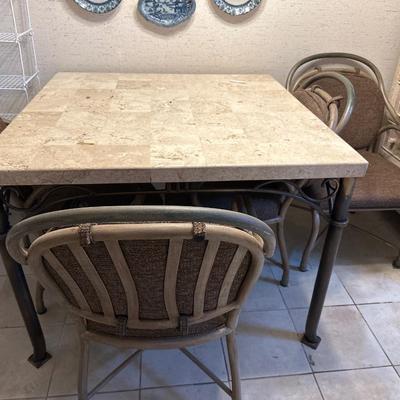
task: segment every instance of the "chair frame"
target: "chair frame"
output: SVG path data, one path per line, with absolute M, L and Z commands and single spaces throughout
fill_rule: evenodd
M 337 133 L 341 132 L 348 122 L 350 118 L 356 103 L 356 97 L 354 88 L 349 79 L 335 71 L 324 71 L 318 70 L 311 74 L 307 74 L 302 80 L 298 81 L 296 85 L 292 85 L 290 79 L 286 85 L 286 87 L 292 94 L 299 89 L 313 88 L 314 92 L 320 95 L 329 105 L 331 117 L 328 126 Z M 323 78 L 328 78 L 336 80 L 343 84 L 347 94 L 347 99 L 344 111 L 339 120 L 339 114 L 337 105 L 334 98 L 313 83 Z M 307 243 L 303 252 L 299 268 L 302 272 L 308 270 L 308 261 L 317 241 L 320 227 L 320 214 L 315 208 L 311 208 L 311 229 Z M 288 198 L 288 209 L 292 204 L 294 199 Z M 303 181 L 302 186 L 306 185 L 309 181 Z M 289 278 L 287 275 L 287 283 Z
M 11 229 L 6 240 L 7 248 L 13 258 L 32 267 L 42 285 L 57 292 L 66 300 L 64 295 L 45 268 L 43 258 L 54 268 L 73 294 L 79 306 L 66 302 L 69 310 L 81 319 L 79 379 L 78 383 L 79 399 L 86 400 L 92 396 L 145 349 L 178 349 L 216 382 L 218 386 L 235 400 L 241 400 L 240 378 L 235 335 L 241 307 L 258 279 L 264 265 L 264 253 L 272 255 L 275 245 L 275 238 L 271 229 L 264 223 L 250 216 L 231 211 L 190 207 L 166 206 L 114 206 L 57 211 L 35 216 L 20 222 Z M 225 315 L 227 319 L 224 326 L 208 333 L 164 338 L 129 337 L 90 332 L 85 329 L 85 321 L 90 320 L 118 328 L 120 321 L 114 312 L 110 297 L 96 270 L 82 249 L 83 244 L 104 242 L 123 284 L 128 304 L 127 329 L 165 329 L 179 327 L 182 321 L 175 298 L 175 287 L 182 244 L 185 239 L 198 239 L 194 222 L 203 222 L 202 240 L 209 240 L 196 284 L 194 296 L 193 316 L 185 317 L 184 328 Z M 155 240 L 169 239 L 169 247 L 164 284 L 164 297 L 168 318 L 163 320 L 139 320 L 139 305 L 136 288 L 119 245 L 119 240 Z M 89 392 L 88 381 L 89 346 L 91 342 L 99 342 L 122 348 L 134 348 L 138 350 L 117 367 Z M 190 346 L 204 343 L 226 337 L 232 380 L 232 388 L 228 387 L 210 370 L 185 348 Z M 103 314 L 96 314 L 91 311 L 82 292 L 50 250 L 61 245 L 68 246 L 92 283 L 102 306 Z M 219 295 L 217 309 L 210 311 L 204 311 L 204 299 L 206 287 L 220 241 L 225 241 L 239 246 L 225 275 Z M 247 251 L 253 256 L 236 300 L 228 304 L 228 296 L 237 272 Z M 26 236 L 45 231 L 26 249 Z
M 400 113 L 397 112 L 389 99 L 381 73 L 375 64 L 363 57 L 350 53 L 335 52 L 331 53 L 321 53 L 304 58 L 294 65 L 287 76 L 286 87 L 290 92 L 312 79 L 314 82 L 319 79 L 318 76 L 321 72 L 330 73 L 357 73 L 366 77 L 374 80 L 382 95 L 385 105 L 383 120 L 387 121 L 376 135 L 375 139 L 368 150 L 374 152 L 378 152 L 383 135 L 384 135 L 390 130 L 399 134 L 400 132 Z M 399 208 L 355 208 L 350 205 L 349 212 L 371 211 L 399 211 Z M 319 236 L 320 222 L 316 219 L 313 223 L 312 230 L 314 233 L 315 241 L 312 247 L 314 247 Z M 335 60 L 334 64 L 327 67 L 319 64 L 306 68 L 307 65 L 321 60 Z M 400 248 L 399 254 L 393 262 L 394 268 L 400 268 Z M 306 269 L 307 258 L 300 268 L 303 272 Z M 346 107 L 344 114 L 349 111 Z M 346 62 L 352 63 L 350 66 Z M 349 117 L 344 125 L 348 122 Z M 317 211 L 313 210 L 314 214 Z M 351 117 L 351 111 L 349 116 Z
M 324 72 L 319 72 L 316 77 L 310 78 L 302 88 L 307 89 L 318 95 L 328 104 L 329 116 L 328 126 L 334 130 L 342 129 L 349 119 L 354 106 L 355 100 L 354 89 L 349 80 L 338 73 Z M 290 265 L 285 235 L 285 221 L 287 213 L 294 200 L 293 197 L 285 197 L 282 202 L 277 217 L 263 221 L 267 224 L 277 226 L 277 241 L 281 255 L 281 265 L 283 272 L 280 284 L 285 287 L 289 284 Z M 337 105 L 334 98 L 317 86 L 312 86 L 313 82 L 323 77 L 327 77 L 338 80 L 343 83 L 348 94 L 348 100 L 346 104 L 346 110 L 340 119 Z M 301 266 L 305 265 L 306 262 L 313 249 L 318 232 L 313 228 L 308 239 L 302 258 Z M 242 203 L 236 205 L 236 210 L 255 216 L 256 212 L 250 206 Z M 318 212 L 313 209 L 312 216 L 313 227 L 320 225 L 320 217 Z M 221 190 L 217 189 L 208 189 L 200 191 L 203 193 L 226 193 L 228 190 Z M 259 190 L 269 185 L 272 182 L 266 182 L 260 184 L 250 192 L 255 193 Z M 202 205 L 198 198 L 199 193 L 192 194 L 193 203 L 198 207 Z M 301 188 L 306 184 L 307 180 L 298 182 L 298 187 Z M 240 190 L 241 193 L 246 194 L 246 190 Z M 293 188 L 288 188 L 294 195 Z M 230 192 L 236 192 L 232 188 Z

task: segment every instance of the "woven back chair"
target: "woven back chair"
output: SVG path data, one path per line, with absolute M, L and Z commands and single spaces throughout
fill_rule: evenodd
M 400 129 L 400 115 L 389 101 L 380 71 L 373 63 L 362 57 L 353 54 L 343 53 L 325 53 L 308 57 L 298 62 L 289 73 L 287 80 L 287 86 L 290 90 L 294 90 L 312 77 L 315 83 L 333 96 L 340 96 L 347 100 L 347 94 L 343 87 L 336 81 L 314 78 L 323 71 L 339 73 L 351 82 L 355 90 L 357 101 L 349 121 L 339 133 L 341 137 L 361 154 L 369 163 L 369 168 L 365 177 L 357 179 L 350 207 L 351 211 L 387 210 L 400 210 L 400 177 L 399 168 L 378 153 L 382 136 L 390 131 L 399 135 Z M 395 266 L 400 267 L 400 254 L 394 262 Z M 342 105 L 339 109 L 339 116 L 343 113 L 344 109 Z M 326 193 L 322 192 L 320 196 L 325 197 Z
M 354 89 L 351 83 L 347 78 L 336 72 L 319 72 L 315 74 L 308 75 L 300 82 L 296 86 L 290 87 L 291 93 L 323 122 L 333 130 L 338 133 L 345 127 L 349 120 L 355 105 L 355 96 Z M 300 263 L 300 269 L 304 271 L 308 266 L 308 261 L 318 235 L 320 224 L 320 217 L 318 211 L 312 210 L 311 213 L 312 218 L 311 229 Z M 339 115 L 339 106 L 340 102 L 344 97 L 339 95 L 335 96 L 320 87 L 319 82 L 322 78 L 333 82 L 343 88 L 346 96 L 342 113 Z M 322 182 L 310 182 L 304 181 L 302 184 L 304 190 L 310 194 L 315 186 L 319 187 Z M 284 246 L 280 243 L 285 243 L 283 219 L 278 226 L 278 240 L 281 248 Z M 288 285 L 289 277 L 288 256 L 285 257 L 287 261 L 282 264 L 288 268 L 284 268 L 283 279 Z M 258 216 L 261 212 L 261 207 L 254 203 L 253 208 L 260 211 L 251 214 Z M 292 203 L 292 199 L 288 198 L 285 205 L 286 210 Z M 286 250 L 281 254 L 288 254 Z
M 271 256 L 275 244 L 274 235 L 268 226 L 254 218 L 236 212 L 189 207 L 123 206 L 56 211 L 32 217 L 14 226 L 7 236 L 7 246 L 13 258 L 30 266 L 42 285 L 60 294 L 69 310 L 81 318 L 83 323 L 81 336 L 82 348 L 79 379 L 79 400 L 87 399 L 123 367 L 118 367 L 88 394 L 87 386 L 89 341 L 97 341 L 121 347 L 129 347 L 141 350 L 178 348 L 211 377 L 234 399 L 240 399 L 240 382 L 234 336 L 241 306 L 261 273 L 264 262 L 264 253 Z M 226 336 L 232 376 L 232 390 L 224 384 L 185 348 L 189 346 L 203 343 Z M 24 238 L 35 233 L 37 237 L 26 249 Z M 127 365 L 132 356 L 121 365 Z

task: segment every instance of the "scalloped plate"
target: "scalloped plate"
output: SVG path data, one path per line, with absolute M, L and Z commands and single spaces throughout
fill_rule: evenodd
M 138 7 L 139 11 L 146 20 L 163 27 L 172 27 L 182 23 L 190 18 L 196 10 L 196 0 L 139 0 Z
M 121 0 L 106 0 L 102 2 L 98 3 L 88 0 L 74 0 L 79 6 L 89 12 L 95 13 L 98 14 L 104 14 L 109 12 L 115 9 L 120 4 Z
M 232 4 L 228 1 L 224 0 L 213 0 L 217 7 L 226 13 L 233 16 L 237 16 L 246 14 L 253 10 L 259 6 L 262 0 L 251 0 L 243 1 L 243 4 L 237 5 Z

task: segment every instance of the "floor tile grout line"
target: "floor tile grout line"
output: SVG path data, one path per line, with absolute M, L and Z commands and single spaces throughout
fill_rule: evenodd
M 225 368 L 228 380 L 229 381 L 231 381 L 230 369 L 228 367 L 227 354 L 226 356 L 225 348 L 223 340 L 223 338 L 220 339 L 220 344 L 222 348 L 222 352 L 224 360 Z M 239 360 L 240 358 L 240 353 L 239 355 Z
M 283 378 L 297 377 L 302 376 L 311 376 L 313 372 L 307 372 L 303 373 L 299 373 L 280 375 L 275 375 L 262 377 L 244 378 L 241 379 L 242 382 L 249 382 L 253 381 L 270 379 Z M 150 390 L 174 388 L 186 387 L 195 386 L 216 385 L 216 383 L 212 381 L 207 382 L 200 382 L 184 384 L 171 385 L 155 386 L 148 387 L 141 389 L 145 391 Z M 229 385 L 230 381 L 221 380 Z M 113 391 L 109 393 L 114 393 Z
M 386 244 L 395 249 L 398 249 L 398 246 L 394 243 L 391 242 L 380 236 L 375 234 L 364 228 L 362 228 L 352 223 L 348 223 L 350 228 L 366 234 L 373 238 Z
M 341 372 L 358 371 L 378 369 L 387 368 L 393 368 L 393 365 L 384 365 L 380 366 L 362 367 L 357 368 L 343 369 L 329 370 L 323 371 L 309 372 L 289 374 L 266 376 L 262 377 L 244 378 L 241 379 L 242 382 L 249 382 L 261 380 L 271 380 L 279 378 L 286 378 L 306 376 L 335 373 Z M 210 382 L 199 382 L 193 383 L 172 385 L 154 386 L 147 387 L 141 389 L 145 391 L 173 388 L 181 388 L 194 386 L 198 386 L 217 385 L 212 381 Z M 115 391 L 113 392 L 106 392 L 109 393 L 119 393 Z M 121 392 L 132 392 L 130 391 L 118 391 Z M 229 383 L 229 381 L 222 381 L 225 383 Z M 136 390 L 132 390 L 133 393 Z
M 322 400 L 325 400 L 325 396 L 324 396 L 321 388 L 317 379 L 317 377 L 316 377 L 314 372 L 313 371 L 312 375 L 315 383 L 321 396 Z
M 377 342 L 379 346 L 392 366 L 393 366 L 393 364 L 390 358 L 385 350 L 383 346 L 380 342 L 378 338 L 373 330 L 367 321 L 362 313 L 359 308 L 359 305 L 357 304 L 356 303 L 348 290 L 345 286 L 340 277 L 338 276 L 339 281 L 341 282 L 345 289 L 348 294 L 354 303 L 354 305 L 356 308 L 362 319 L 365 323 L 367 327 Z
M 354 306 L 356 305 L 361 306 L 375 305 L 396 304 L 400 304 L 400 301 L 386 301 L 384 302 L 361 303 L 356 303 L 340 304 L 336 304 L 324 305 L 324 308 L 349 307 Z M 308 307 L 291 307 L 287 308 L 285 305 L 285 308 L 266 308 L 260 309 L 243 310 L 240 312 L 245 314 L 250 313 L 265 312 L 276 311 L 292 310 L 294 311 L 303 310 L 307 310 L 310 308 Z
M 279 291 L 281 294 L 284 303 L 287 308 L 287 312 L 289 316 L 290 320 L 298 338 L 300 340 L 300 335 L 296 327 L 296 325 L 293 317 L 291 313 L 289 307 L 288 309 L 287 303 L 284 297 L 281 292 L 281 287 L 278 287 Z M 311 363 L 308 356 L 306 351 L 302 343 L 300 342 L 300 345 L 304 354 L 310 369 L 311 373 L 313 372 L 312 368 Z
M 53 364 L 54 364 L 51 371 L 47 389 L 45 399 L 48 399 L 52 381 L 55 372 L 56 366 L 57 364 L 55 359 L 53 358 L 56 356 L 52 355 L 53 361 L 54 361 Z M 67 313 L 64 317 L 64 323 L 62 328 L 61 331 L 60 337 L 59 337 L 57 345 L 55 347 L 57 350 L 61 346 L 63 338 L 64 338 L 66 322 L 67 318 Z
M 142 388 L 142 375 L 143 357 L 143 352 L 144 354 L 143 350 L 140 355 L 139 366 L 139 400 L 141 400 Z
M 351 368 L 339 369 L 327 370 L 315 371 L 312 373 L 318 375 L 321 374 L 326 374 L 344 372 L 354 371 L 358 371 L 376 369 L 389 368 L 393 368 L 393 365 L 389 364 L 376 366 L 371 366 L 363 367 Z

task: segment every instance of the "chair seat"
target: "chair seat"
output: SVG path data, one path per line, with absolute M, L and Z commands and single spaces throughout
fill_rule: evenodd
M 243 192 L 241 193 L 199 193 L 198 198 L 201 206 L 205 207 L 235 210 L 247 213 L 261 220 L 266 221 L 278 217 L 280 209 L 282 196 L 271 194 L 257 194 Z M 245 181 L 238 183 L 233 183 L 202 186 L 208 188 L 241 188 L 246 188 L 250 189 L 256 187 L 258 182 Z M 274 189 L 279 189 L 279 187 L 274 187 Z
M 400 208 L 400 169 L 395 165 L 378 154 L 360 150 L 360 154 L 369 162 L 369 167 L 365 177 L 357 179 L 351 205 L 351 209 L 361 209 L 379 208 L 387 209 Z
M 263 221 L 271 220 L 278 217 L 280 212 L 281 202 L 278 196 L 274 195 L 254 194 L 256 195 L 249 195 L 246 200 L 246 205 L 248 213 L 253 216 Z

